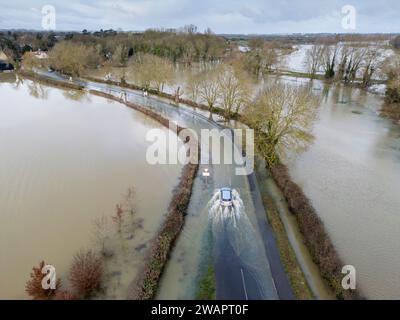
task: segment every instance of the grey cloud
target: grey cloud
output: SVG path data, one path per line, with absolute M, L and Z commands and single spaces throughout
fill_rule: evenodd
M 304 32 L 342 32 L 340 23 L 342 6 L 346 4 L 354 5 L 358 15 L 358 32 L 400 32 L 400 25 L 398 15 L 400 11 L 400 1 L 396 0 L 327 0 L 323 1 L 319 0 L 202 0 L 102 0 L 17 0 L 9 1 L 1 0 L 2 10 L 0 20 L 0 28 L 25 28 L 40 29 L 41 15 L 41 7 L 46 4 L 55 5 L 57 12 L 57 28 L 64 30 L 80 30 L 84 28 L 92 30 L 103 28 L 121 28 L 125 30 L 140 30 L 151 27 L 177 27 L 189 23 L 194 23 L 198 25 L 200 30 L 210 27 L 216 32 L 227 33 L 281 33 Z

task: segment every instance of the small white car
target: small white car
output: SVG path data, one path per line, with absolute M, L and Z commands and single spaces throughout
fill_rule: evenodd
M 233 204 L 232 188 L 225 187 L 220 189 L 220 198 L 221 206 L 227 207 L 231 207 Z

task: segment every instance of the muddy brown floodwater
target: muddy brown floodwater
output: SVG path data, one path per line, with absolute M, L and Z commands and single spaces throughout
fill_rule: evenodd
M 121 248 L 114 263 L 107 267 L 114 287 L 107 291 L 107 298 L 124 298 L 125 291 L 140 265 L 149 241 L 155 234 L 164 217 L 174 187 L 177 183 L 182 167 L 178 165 L 171 166 L 165 165 L 152 166 L 145 161 L 146 150 L 149 145 L 145 138 L 146 132 L 153 127 L 167 131 L 153 120 L 116 102 L 111 102 L 102 98 L 43 86 L 30 81 L 19 82 L 11 75 L 0 75 L 0 298 L 26 298 L 24 287 L 33 266 L 43 259 L 56 267 L 57 275 L 67 281 L 67 274 L 73 255 L 82 249 L 94 247 L 93 220 L 104 215 L 109 217 L 115 213 L 115 207 L 129 187 L 135 187 L 137 208 L 136 217 L 140 224 L 139 230 L 132 235 L 117 240 Z
M 312 202 L 325 224 L 340 255 L 346 264 L 352 265 L 356 268 L 357 284 L 367 298 L 382 299 L 396 299 L 400 297 L 400 126 L 380 117 L 378 112 L 383 102 L 381 97 L 355 89 L 339 87 L 324 87 L 316 81 L 313 88 L 324 97 L 319 114 L 319 119 L 314 127 L 315 143 L 304 154 L 288 162 L 293 179 L 298 182 Z

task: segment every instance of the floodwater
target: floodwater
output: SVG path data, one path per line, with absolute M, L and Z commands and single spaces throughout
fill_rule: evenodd
M 15 76 L 3 74 L 0 78 L 0 148 L 1 152 L 0 169 L 0 298 L 12 299 L 25 297 L 24 288 L 32 268 L 42 260 L 55 266 L 58 277 L 63 279 L 64 287 L 68 287 L 68 269 L 76 252 L 94 247 L 93 220 L 103 216 L 110 217 L 115 214 L 115 207 L 130 186 L 135 188 L 136 218 L 140 227 L 131 235 L 117 241 L 124 248 L 116 250 L 118 261 L 107 266 L 108 280 L 113 284 L 123 283 L 122 289 L 112 288 L 106 297 L 124 298 L 125 290 L 139 266 L 148 245 L 165 216 L 173 188 L 177 184 L 182 167 L 178 165 L 151 165 L 146 162 L 146 150 L 150 143 L 145 140 L 147 130 L 156 128 L 167 131 L 153 120 L 116 102 L 110 102 L 103 98 L 43 86 L 30 81 L 16 81 Z
M 400 126 L 380 117 L 378 112 L 383 102 L 380 96 L 367 93 L 361 90 L 341 87 L 324 87 L 316 81 L 313 89 L 324 97 L 319 114 L 319 119 L 314 127 L 315 143 L 304 153 L 296 158 L 287 160 L 293 178 L 302 188 L 310 199 L 323 221 L 344 263 L 352 265 L 356 268 L 357 286 L 367 298 L 380 299 L 400 299 L 400 293 L 400 153 Z

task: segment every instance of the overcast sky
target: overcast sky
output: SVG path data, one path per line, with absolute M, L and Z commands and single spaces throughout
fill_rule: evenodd
M 99 0 L 0 0 L 0 29 L 21 28 L 42 30 L 42 6 L 51 4 L 56 10 L 56 30 L 95 30 L 104 29 L 141 30 L 158 27 L 178 27 L 188 24 L 196 24 L 200 32 L 209 26 L 215 33 L 256 33 L 260 34 L 279 33 L 285 33 L 354 32 L 366 33 L 381 32 L 400 32 L 400 0 L 394 0 L 252 0 Z M 356 30 L 343 30 L 342 23 L 343 15 L 341 11 L 344 5 L 353 5 L 356 10 Z

